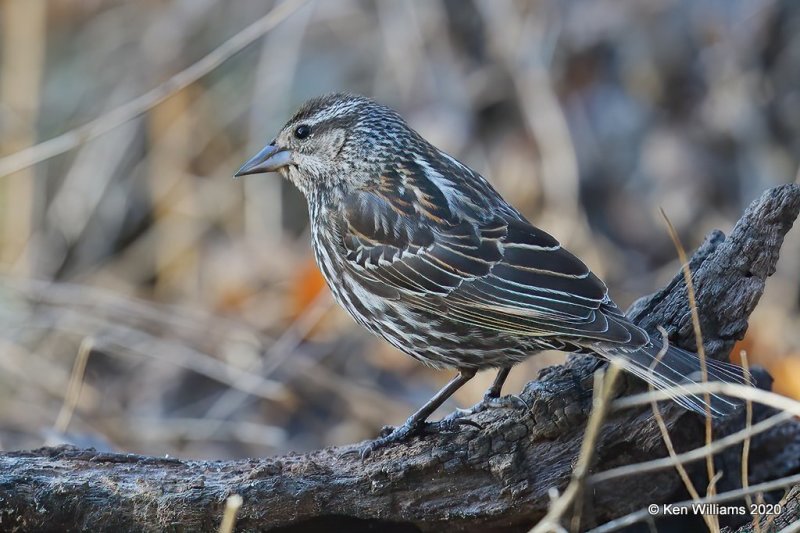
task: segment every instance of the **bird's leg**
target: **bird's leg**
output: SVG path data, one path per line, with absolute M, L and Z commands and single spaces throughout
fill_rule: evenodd
M 486 392 L 484 396 L 485 401 L 492 399 L 496 399 L 500 397 L 501 390 L 503 385 L 507 378 L 511 370 L 511 367 L 504 367 L 499 370 L 491 386 Z
M 527 404 L 520 396 L 516 395 L 501 396 L 501 392 L 503 385 L 511 371 L 511 367 L 505 367 L 500 369 L 492 384 L 484 395 L 483 401 L 476 406 L 477 410 L 474 412 L 479 412 L 489 407 L 525 408 L 527 411 L 530 407 Z
M 476 370 L 472 369 L 464 369 L 448 383 L 417 411 L 408 418 L 404 424 L 395 428 L 388 434 L 380 437 L 366 444 L 361 451 L 362 458 L 368 457 L 373 451 L 393 443 L 400 442 L 417 433 L 423 428 L 428 417 L 438 408 L 454 393 L 466 383 L 475 376 Z M 452 425 L 461 425 L 460 422 Z
M 482 412 L 491 407 L 500 408 L 520 408 L 529 409 L 527 403 L 519 396 L 515 395 L 501 396 L 502 387 L 510 372 L 511 367 L 503 367 L 498 372 L 491 386 L 487 389 L 481 402 L 468 409 L 458 409 L 453 413 L 444 419 L 441 423 L 450 423 L 464 417 Z

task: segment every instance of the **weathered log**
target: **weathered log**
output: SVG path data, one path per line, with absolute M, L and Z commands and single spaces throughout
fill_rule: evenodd
M 106 453 L 63 447 L 0 454 L 0 530 L 30 531 L 212 531 L 219 526 L 226 497 L 238 493 L 245 500 L 237 524 L 237 531 L 359 530 L 379 525 L 382 531 L 513 531 L 527 528 L 543 516 L 550 502 L 549 491 L 566 487 L 581 444 L 586 417 L 590 407 L 593 373 L 602 363 L 588 356 L 575 356 L 564 365 L 548 368 L 520 394 L 530 408 L 494 408 L 472 416 L 483 428 L 427 435 L 376 452 L 364 462 L 353 451 L 356 445 L 281 457 L 233 461 L 193 461 Z M 726 239 L 721 232 L 713 232 L 690 260 L 708 356 L 725 359 L 734 342 L 745 334 L 748 318 L 763 292 L 765 281 L 774 271 L 782 241 L 800 211 L 800 186 L 786 185 L 765 192 L 748 210 Z M 683 484 L 672 469 L 590 485 L 583 495 L 582 527 L 599 524 L 652 504 L 684 499 Z M 665 456 L 665 446 L 649 407 L 612 412 L 597 440 L 594 472 Z M 693 350 L 694 338 L 684 280 L 680 273 L 664 289 L 633 304 L 628 315 L 653 333 L 660 324 L 669 332 L 671 342 Z M 800 445 L 800 424 L 792 420 L 753 441 L 750 471 L 760 479 L 775 479 L 798 471 L 798 463 L 789 455 L 779 459 L 773 450 Z M 670 403 L 661 410 L 679 451 L 703 444 L 703 419 Z M 729 458 L 717 465 L 726 469 L 724 483 L 738 478 L 738 462 Z M 714 423 L 722 433 L 742 423 L 741 415 Z M 627 377 L 619 393 L 643 389 L 640 382 Z M 701 462 L 686 465 L 692 476 L 702 476 L 705 468 Z M 758 418 L 766 417 L 769 410 L 758 410 Z

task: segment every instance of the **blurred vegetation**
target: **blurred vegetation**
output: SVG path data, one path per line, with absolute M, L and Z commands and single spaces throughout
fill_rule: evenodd
M 237 166 L 267 142 L 304 98 L 343 89 L 366 94 L 399 110 L 426 138 L 486 175 L 531 220 L 559 237 L 603 277 L 621 306 L 659 287 L 677 271 L 676 255 L 657 209 L 662 205 L 691 248 L 712 228 L 729 229 L 749 202 L 765 188 L 794 180 L 800 153 L 800 3 L 791 0 L 523 1 L 500 0 L 372 1 L 338 0 L 293 3 L 277 27 L 191 84 L 91 140 L 0 180 L 0 448 L 9 449 L 59 442 L 157 454 L 226 458 L 303 450 L 373 437 L 381 425 L 399 423 L 451 376 L 425 368 L 357 328 L 332 302 L 312 260 L 304 199 L 275 175 L 230 180 Z M 104 116 L 176 75 L 269 13 L 276 4 L 265 0 L 0 0 L 0 155 L 7 156 Z M 779 391 L 800 398 L 799 233 L 794 231 L 743 343 L 751 362 L 770 368 Z M 564 355 L 548 354 L 531 359 L 513 372 L 506 389 L 513 391 Z M 466 386 L 446 408 L 474 403 L 493 376 L 485 375 Z

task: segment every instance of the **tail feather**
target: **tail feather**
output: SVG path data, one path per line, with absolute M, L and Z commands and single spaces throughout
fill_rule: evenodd
M 683 385 L 702 382 L 701 362 L 697 355 L 670 345 L 665 354 L 657 361 L 661 347 L 652 343 L 635 351 L 631 351 L 606 345 L 596 348 L 599 353 L 609 359 L 621 358 L 627 371 L 651 384 L 657 389 L 665 389 L 673 387 L 680 389 Z M 741 384 L 746 384 L 745 370 L 737 365 L 706 358 L 707 381 Z M 722 417 L 736 411 L 742 403 L 733 399 L 716 394 L 709 394 L 709 405 L 712 416 Z M 684 393 L 679 392 L 671 396 L 675 402 L 687 409 L 702 414 L 706 414 L 706 402 L 704 394 Z

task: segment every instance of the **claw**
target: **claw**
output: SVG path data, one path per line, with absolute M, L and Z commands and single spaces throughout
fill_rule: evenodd
M 480 413 L 490 408 L 499 408 L 522 409 L 529 411 L 530 407 L 526 401 L 521 397 L 516 395 L 510 395 L 499 397 L 492 396 L 487 394 L 482 401 L 467 409 L 459 409 L 446 418 L 459 418 Z
M 367 443 L 361 449 L 361 459 L 365 460 L 376 450 L 392 444 L 401 442 L 418 433 L 422 428 L 421 424 L 412 425 L 408 422 L 395 428 L 388 426 L 382 428 L 380 436 L 374 440 Z
M 458 425 L 469 426 L 473 427 L 477 429 L 481 430 L 485 427 L 479 423 L 468 419 L 457 419 L 455 420 Z
M 340 453 L 339 455 L 342 459 L 343 458 L 354 455 L 361 455 L 363 459 L 363 448 L 354 447 Z
M 422 433 L 430 434 L 433 433 L 451 431 L 465 427 L 469 427 L 482 430 L 483 426 L 476 422 L 467 418 L 455 417 L 451 416 L 436 422 L 420 424 L 409 424 L 408 422 L 395 428 L 390 426 L 386 426 L 382 429 L 379 437 L 374 440 L 367 443 L 360 448 L 351 449 L 346 451 L 341 455 L 350 455 L 356 453 L 360 453 L 362 461 L 368 459 L 374 451 L 392 444 L 402 442 L 417 434 Z
M 430 424 L 426 426 L 426 431 L 450 431 L 464 427 L 471 427 L 480 430 L 484 429 L 482 425 L 470 419 L 457 417 L 448 417 L 438 422 Z
M 531 408 L 527 402 L 519 395 L 510 395 L 505 397 L 512 403 L 516 404 L 517 407 L 524 409 L 528 412 Z M 499 397 L 498 400 L 502 400 Z
M 479 412 L 491 407 L 498 408 L 514 408 L 530 410 L 530 407 L 521 396 L 515 395 L 508 395 L 500 397 L 496 397 L 488 395 L 484 397 L 483 401 L 472 408 Z
M 373 447 L 372 448 L 371 443 L 363 447 L 360 455 L 361 461 L 364 461 L 370 457 L 374 448 Z

